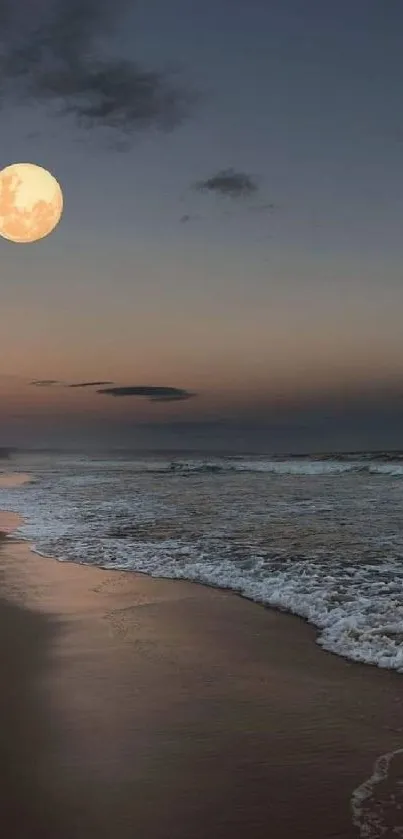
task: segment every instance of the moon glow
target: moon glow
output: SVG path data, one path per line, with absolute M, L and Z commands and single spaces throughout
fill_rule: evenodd
M 15 163 L 0 171 L 0 235 L 10 241 L 18 243 L 32 243 L 49 235 L 59 223 L 63 209 L 63 195 L 62 190 L 58 182 L 50 172 L 40 166 L 30 163 Z

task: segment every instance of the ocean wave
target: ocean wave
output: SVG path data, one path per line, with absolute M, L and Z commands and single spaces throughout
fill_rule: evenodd
M 34 471 L 42 466 L 47 474 L 52 474 L 52 467 L 58 469 L 62 468 L 72 479 L 78 480 L 78 474 L 86 475 L 93 474 L 96 481 L 100 472 L 104 475 L 143 474 L 170 475 L 176 477 L 200 474 L 219 475 L 230 473 L 265 473 L 269 475 L 313 476 L 318 475 L 341 475 L 352 473 L 397 477 L 403 477 L 403 452 L 356 452 L 354 453 L 340 453 L 288 455 L 211 455 L 167 457 L 161 454 L 153 456 L 144 454 L 126 459 L 120 456 L 93 457 L 89 455 L 72 455 L 66 454 L 57 456 L 29 454 L 28 461 Z
M 172 461 L 163 467 L 159 464 L 145 467 L 144 471 L 152 471 L 163 473 L 167 472 L 179 475 L 202 473 L 212 474 L 230 472 L 260 472 L 279 475 L 336 475 L 348 473 L 363 473 L 385 475 L 393 477 L 403 477 L 403 464 L 392 462 L 391 463 L 335 460 L 312 460 L 308 461 L 297 459 L 283 460 L 248 460 L 244 459 L 240 462 L 204 462 Z
M 401 522 L 403 483 L 394 480 L 397 464 L 370 464 L 365 473 L 348 469 L 344 481 L 334 480 L 334 472 L 322 469 L 324 462 L 301 463 L 305 472 L 278 471 L 268 482 L 264 470 L 233 470 L 217 482 L 209 471 L 199 472 L 200 461 L 182 461 L 185 467 L 194 466 L 184 489 L 181 481 L 170 480 L 170 476 L 113 465 L 59 464 L 55 462 L 34 474 L 35 483 L 0 491 L 0 508 L 18 511 L 26 519 L 17 535 L 31 541 L 38 552 L 65 560 L 123 570 L 141 571 L 157 577 L 189 580 L 231 590 L 256 602 L 298 615 L 318 629 L 318 642 L 324 649 L 353 660 L 403 672 L 403 530 Z M 284 480 L 288 474 L 298 475 L 298 481 Z M 287 469 L 290 461 L 274 463 Z

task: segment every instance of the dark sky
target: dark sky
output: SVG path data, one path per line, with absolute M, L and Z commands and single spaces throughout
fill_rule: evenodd
M 226 447 L 286 450 L 403 446 L 402 318 L 403 120 L 401 85 L 403 74 L 403 6 L 400 0 L 321 0 L 169 0 L 53 0 L 0 0 L 1 44 L 1 168 L 18 161 L 31 161 L 50 169 L 63 187 L 65 210 L 55 233 L 34 245 L 16 245 L 1 238 L 0 443 L 33 445 L 92 442 L 121 445 Z

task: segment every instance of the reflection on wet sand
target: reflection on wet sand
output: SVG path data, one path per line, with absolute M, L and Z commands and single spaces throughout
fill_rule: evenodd
M 52 634 L 51 619 L 32 613 L 13 604 L 0 601 L 0 667 L 1 679 L 0 702 L 0 760 L 1 764 L 0 809 L 4 835 L 15 839 L 32 837 L 46 839 L 57 836 L 67 838 L 66 821 L 46 783 L 46 767 L 51 749 L 51 733 L 49 727 L 48 711 L 41 695 L 41 685 L 47 665 L 47 655 Z

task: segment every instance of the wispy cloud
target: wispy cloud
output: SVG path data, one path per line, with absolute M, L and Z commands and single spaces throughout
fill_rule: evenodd
M 111 381 L 90 381 L 88 382 L 73 383 L 68 385 L 67 386 L 67 387 L 72 388 L 84 388 L 103 385 L 111 385 L 114 383 Z
M 171 129 L 179 124 L 188 116 L 192 106 L 198 97 L 176 81 L 166 72 L 145 68 L 133 59 L 121 59 L 107 54 L 101 45 L 124 16 L 127 0 L 56 0 L 0 0 L 0 51 L 1 93 L 3 102 L 13 101 L 48 103 L 53 114 L 71 116 L 79 127 L 87 129 L 103 128 L 112 129 L 117 136 L 129 138 L 136 131 L 150 128 Z
M 114 383 L 111 381 L 93 381 L 74 383 L 70 383 L 63 381 L 59 380 L 47 379 L 41 379 L 39 380 L 35 380 L 30 382 L 31 385 L 38 387 L 53 387 L 76 388 L 85 388 L 94 386 L 107 385 L 111 385 Z
M 258 192 L 259 188 L 258 184 L 255 178 L 246 173 L 237 171 L 232 168 L 228 168 L 219 171 L 215 174 L 204 180 L 198 181 L 194 186 L 195 190 L 211 193 L 234 200 L 248 198 Z
M 64 382 L 58 380 L 48 379 L 45 379 L 41 380 L 35 380 L 29 383 L 32 385 L 38 387 L 52 387 L 59 386 L 64 387 L 66 386 Z
M 187 400 L 197 394 L 182 389 L 171 387 L 145 386 L 122 386 L 120 387 L 103 388 L 96 392 L 100 394 L 110 395 L 116 397 L 127 397 L 131 396 L 144 397 L 148 398 L 151 402 L 159 402 L 178 401 Z

